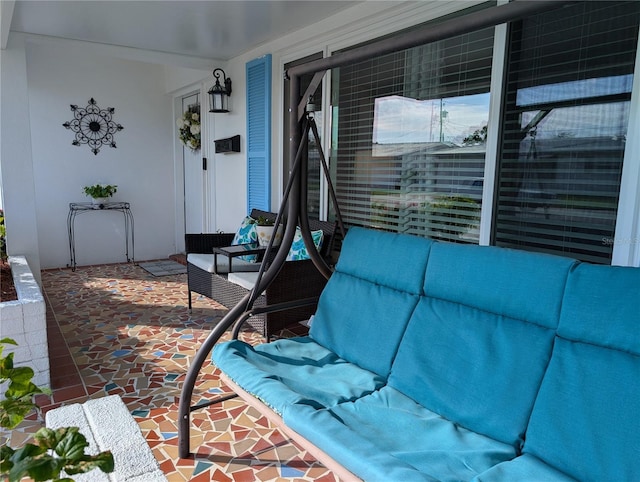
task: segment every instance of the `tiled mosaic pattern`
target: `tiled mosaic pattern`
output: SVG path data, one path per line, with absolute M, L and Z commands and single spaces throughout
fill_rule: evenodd
M 42 272 L 43 287 L 47 298 L 53 393 L 51 397 L 40 397 L 39 402 L 45 411 L 65 403 L 74 403 L 113 394 L 120 395 L 139 424 L 162 469 L 170 481 L 251 481 L 256 480 L 337 481 L 336 477 L 304 451 L 291 442 L 254 409 L 235 399 L 192 413 L 191 448 L 197 454 L 191 459 L 178 458 L 176 420 L 181 386 L 191 359 L 210 329 L 227 312 L 214 302 L 202 297 L 195 300 L 193 313 L 189 314 L 187 307 L 186 275 L 174 275 L 157 278 L 134 264 L 79 267 L 74 273 L 67 269 Z M 206 362 L 194 392 L 194 402 L 229 390 L 221 383 L 213 366 Z M 11 434 L 11 445 L 16 446 L 43 423 L 33 417 Z M 252 344 L 263 340 L 256 332 L 245 331 L 241 337 Z

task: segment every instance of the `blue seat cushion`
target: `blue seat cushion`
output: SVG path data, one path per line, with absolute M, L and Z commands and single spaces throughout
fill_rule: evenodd
M 567 282 L 567 289 L 551 361 L 537 398 L 526 435 L 524 450 L 577 480 L 640 480 L 640 312 L 640 269 L 591 265 L 584 263 L 573 270 Z
M 577 480 L 551 467 L 536 457 L 526 454 L 524 454 L 510 461 L 500 463 L 475 477 L 471 482 L 577 482 Z
M 579 480 L 618 480 L 640 480 L 640 405 L 640 357 L 587 344 L 557 339 L 551 362 L 535 405 L 527 432 L 524 452 L 534 455 L 561 471 Z
M 367 481 L 419 481 L 424 480 L 453 481 L 468 480 L 496 464 L 513 458 L 516 454 L 513 447 L 469 431 L 422 407 L 406 396 L 390 387 L 385 387 L 380 390 L 353 402 L 343 403 L 332 408 L 317 410 L 310 406 L 294 405 L 287 408 L 283 415 L 285 423 L 326 452 L 346 468 Z
M 424 297 L 417 307 L 399 348 L 388 383 L 427 408 L 469 429 L 520 448 L 534 401 L 550 357 L 555 331 L 533 324 L 454 303 Z
M 254 347 L 238 340 L 217 344 L 213 351 L 213 362 L 236 383 L 246 391 L 260 399 L 277 413 L 281 414 L 285 406 L 294 403 L 308 404 L 317 408 L 336 405 L 341 402 L 352 400 L 371 392 L 383 385 L 385 379 L 345 361 L 307 337 L 284 339 Z

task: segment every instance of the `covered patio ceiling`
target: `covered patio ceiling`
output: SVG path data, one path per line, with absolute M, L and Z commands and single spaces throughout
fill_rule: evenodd
M 336 14 L 360 2 L 316 0 L 304 1 L 283 0 L 261 1 L 227 0 L 199 1 L 123 1 L 3 0 L 0 13 L 0 39 L 4 49 L 10 32 L 19 32 L 162 52 L 211 59 L 228 60 L 267 42 Z

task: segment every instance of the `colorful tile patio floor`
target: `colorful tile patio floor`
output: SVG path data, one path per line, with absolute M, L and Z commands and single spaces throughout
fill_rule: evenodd
M 120 395 L 136 420 L 169 481 L 337 481 L 336 477 L 306 452 L 294 444 L 255 410 L 237 398 L 192 414 L 191 448 L 196 453 L 193 459 L 178 458 L 176 420 L 181 386 L 191 359 L 211 328 L 227 312 L 221 306 L 203 297 L 196 299 L 192 315 L 187 310 L 186 274 L 157 277 L 132 264 L 107 265 L 44 271 L 41 276 L 47 305 L 47 316 L 53 396 L 40 396 L 38 401 L 44 412 L 57 406 L 115 394 Z M 219 380 L 215 368 L 207 361 L 194 391 L 194 402 L 229 391 Z M 18 446 L 42 425 L 42 420 L 33 416 L 10 434 L 12 447 Z M 251 343 L 262 342 L 261 338 L 256 332 L 244 331 L 241 339 Z

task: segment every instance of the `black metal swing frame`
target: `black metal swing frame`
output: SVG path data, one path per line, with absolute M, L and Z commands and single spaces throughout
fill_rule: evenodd
M 287 309 L 304 304 L 313 303 L 318 300 L 301 300 L 297 302 L 254 308 L 253 303 L 257 297 L 274 279 L 283 265 L 295 234 L 296 227 L 300 226 L 303 239 L 312 260 L 318 271 L 328 279 L 331 275 L 331 269 L 315 248 L 311 234 L 307 209 L 307 157 L 302 154 L 307 147 L 309 128 L 317 138 L 315 125 L 306 109 L 308 100 L 320 85 L 327 70 L 351 63 L 421 45 L 477 30 L 520 19 L 559 7 L 571 2 L 554 0 L 538 1 L 515 0 L 509 3 L 491 7 L 392 37 L 288 69 L 285 74 L 289 80 L 289 89 L 288 93 L 290 109 L 288 113 L 289 151 L 290 159 L 295 159 L 277 218 L 276 225 L 286 215 L 286 223 L 282 241 L 268 269 L 263 263 L 254 289 L 248 294 L 215 326 L 194 357 L 184 382 L 179 403 L 178 423 L 179 437 L 178 445 L 180 458 L 190 457 L 190 412 L 236 397 L 233 393 L 196 405 L 191 405 L 192 396 L 199 372 L 214 346 L 229 328 L 233 326 L 233 337 L 237 336 L 242 325 L 251 315 Z M 323 168 L 342 234 L 345 233 L 338 205 L 321 148 L 318 142 Z M 299 95 L 302 75 L 314 74 L 312 81 L 302 96 Z M 267 253 L 274 248 L 270 244 Z

